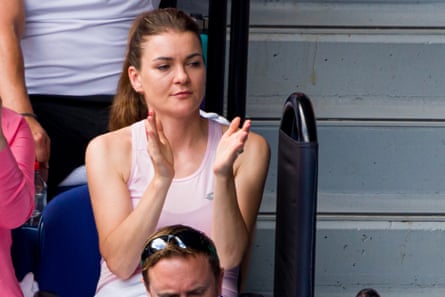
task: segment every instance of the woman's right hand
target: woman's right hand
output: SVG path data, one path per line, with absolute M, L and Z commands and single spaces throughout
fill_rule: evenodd
M 170 145 L 168 140 L 165 136 L 163 129 L 162 124 L 156 117 L 154 112 L 150 111 L 148 116 L 145 122 L 145 127 L 147 138 L 147 146 L 148 152 L 151 158 L 155 171 L 155 175 L 161 178 L 166 178 L 169 182 L 173 179 L 174 175 L 174 166 L 173 153 Z

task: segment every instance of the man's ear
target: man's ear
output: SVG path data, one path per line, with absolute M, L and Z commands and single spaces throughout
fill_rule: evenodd
M 130 66 L 128 69 L 128 76 L 131 84 L 134 90 L 139 93 L 142 93 L 143 91 L 141 80 L 138 70 L 133 66 Z

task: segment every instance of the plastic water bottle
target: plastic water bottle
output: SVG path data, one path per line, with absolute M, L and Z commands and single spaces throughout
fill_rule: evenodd
M 35 164 L 35 171 L 34 182 L 35 186 L 34 209 L 31 216 L 28 222 L 29 225 L 36 226 L 38 225 L 40 220 L 41 214 L 43 210 L 47 203 L 47 185 L 45 181 L 40 174 L 40 163 L 36 161 Z

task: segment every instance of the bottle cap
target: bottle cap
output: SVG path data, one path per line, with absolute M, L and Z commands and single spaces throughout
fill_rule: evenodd
M 40 170 L 40 162 L 36 161 L 35 162 L 34 169 L 36 170 Z

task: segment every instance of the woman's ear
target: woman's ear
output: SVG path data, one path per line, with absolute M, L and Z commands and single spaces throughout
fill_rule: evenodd
M 130 82 L 134 90 L 139 93 L 142 93 L 143 91 L 141 80 L 138 70 L 133 66 L 130 66 L 128 69 L 128 74 Z

